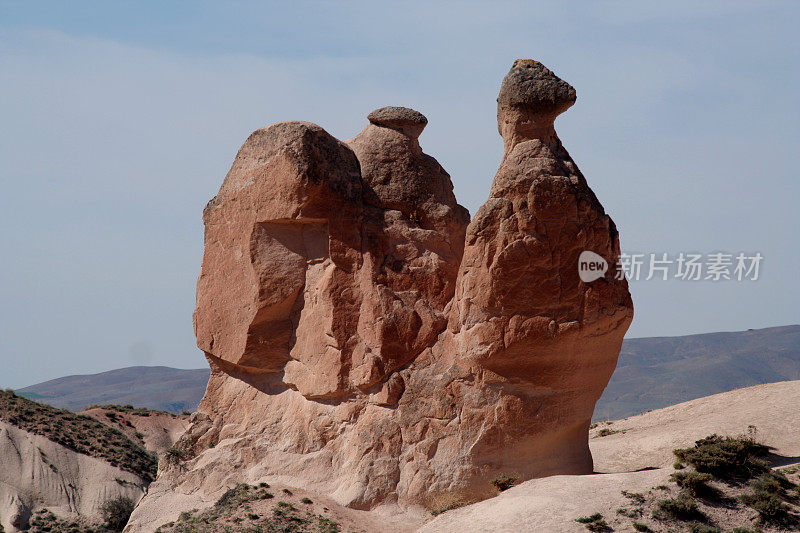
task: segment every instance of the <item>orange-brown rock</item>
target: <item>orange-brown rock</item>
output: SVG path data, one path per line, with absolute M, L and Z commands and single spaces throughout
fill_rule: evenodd
M 472 221 L 455 199 L 450 177 L 417 141 L 428 119 L 408 108 L 388 107 L 370 113 L 368 126 L 354 138 L 342 143 L 312 123 L 280 123 L 254 132 L 241 148 L 219 192 L 204 210 L 205 250 L 197 294 L 195 333 L 212 369 L 208 389 L 191 426 L 179 445 L 191 450 L 192 458 L 179 466 L 162 463 L 159 478 L 133 517 L 130 530 L 139 529 L 159 506 L 175 511 L 207 504 L 232 482 L 274 480 L 328 494 L 343 505 L 363 509 L 391 503 L 428 505 L 436 498 L 481 499 L 495 490 L 488 481 L 502 473 L 524 479 L 550 474 L 592 472 L 587 436 L 592 411 L 615 366 L 622 338 L 633 316 L 626 281 L 614 278 L 619 243 L 616 229 L 555 134 L 552 121 L 575 102 L 575 90 L 535 60 L 518 60 L 504 80 L 498 100 L 498 126 L 505 143 L 504 157 L 487 201 Z M 587 284 L 578 277 L 578 255 L 588 249 L 612 264 L 604 277 Z

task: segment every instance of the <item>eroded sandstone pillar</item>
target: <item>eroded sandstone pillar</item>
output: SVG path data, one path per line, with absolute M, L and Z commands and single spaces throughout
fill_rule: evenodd
M 504 155 L 487 200 L 472 220 L 456 201 L 448 173 L 420 147 L 419 137 L 428 119 L 409 108 L 388 107 L 373 111 L 363 132 L 343 143 L 312 123 L 284 122 L 254 132 L 241 148 L 219 192 L 204 210 L 205 247 L 194 321 L 198 342 L 213 369 L 208 388 L 191 427 L 177 445 L 190 451 L 191 458 L 179 465 L 162 462 L 158 479 L 132 519 L 132 525 L 152 514 L 165 494 L 178 495 L 188 508 L 209 504 L 231 483 L 278 480 L 330 495 L 344 505 L 365 509 L 392 503 L 434 506 L 489 497 L 497 491 L 489 481 L 502 474 L 524 480 L 541 475 L 591 473 L 588 428 L 594 405 L 609 380 L 633 312 L 626 281 L 614 278 L 620 248 L 617 230 L 556 135 L 553 120 L 575 102 L 575 90 L 536 60 L 517 60 L 503 82 L 498 100 L 498 128 L 504 140 Z M 586 249 L 602 256 L 611 264 L 605 276 L 586 284 L 578 276 L 578 256 Z

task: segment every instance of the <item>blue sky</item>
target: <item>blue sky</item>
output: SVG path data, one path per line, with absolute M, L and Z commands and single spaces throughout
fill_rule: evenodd
M 674 335 L 800 323 L 798 179 L 795 165 L 799 131 L 800 54 L 795 35 L 800 3 L 733 1 L 712 2 L 454 2 L 370 3 L 298 2 L 0 2 L 0 173 L 4 193 L 0 198 L 0 357 L 0 386 L 16 387 L 68 374 L 97 372 L 134 364 L 160 364 L 188 368 L 206 365 L 194 343 L 191 318 L 202 250 L 201 208 L 215 194 L 241 143 L 253 129 L 282 120 L 312 120 L 343 140 L 359 133 L 371 109 L 399 104 L 423 111 L 430 122 L 420 142 L 451 174 L 459 200 L 474 213 L 486 198 L 502 149 L 495 122 L 495 100 L 501 79 L 516 57 L 538 58 L 577 88 L 579 102 L 556 122 L 559 135 L 620 230 L 623 250 L 643 252 L 762 252 L 764 261 L 758 282 L 639 281 L 631 284 L 637 314 L 628 336 Z

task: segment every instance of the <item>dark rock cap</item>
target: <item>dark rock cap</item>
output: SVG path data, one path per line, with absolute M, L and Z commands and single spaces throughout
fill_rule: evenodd
M 372 111 L 367 118 L 372 124 L 397 130 L 411 137 L 418 137 L 428 122 L 427 118 L 421 113 L 413 109 L 404 107 L 388 106 Z
M 505 106 L 527 107 L 533 111 L 557 115 L 563 112 L 574 104 L 576 100 L 576 91 L 571 85 L 561 79 L 541 63 L 531 59 L 517 59 L 503 81 L 498 98 L 498 105 Z

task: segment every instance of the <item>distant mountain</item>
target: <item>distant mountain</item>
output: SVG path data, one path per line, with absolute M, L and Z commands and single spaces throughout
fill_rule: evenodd
M 136 366 L 96 374 L 67 376 L 27 387 L 16 391 L 20 395 L 36 401 L 75 411 L 84 410 L 88 405 L 105 404 L 131 405 L 178 413 L 184 410 L 194 411 L 202 398 L 209 378 L 209 369 L 186 370 L 160 366 Z
M 800 325 L 787 326 L 737 332 L 712 333 L 677 337 L 665 337 L 630 339 L 624 341 L 616 370 L 595 409 L 594 420 L 619 419 L 652 409 L 660 408 L 701 397 L 757 384 L 800 379 Z
M 787 326 L 738 332 L 713 333 L 687 336 L 628 339 L 624 341 L 616 371 L 595 410 L 594 420 L 617 419 L 713 394 L 763 383 L 800 379 L 800 325 Z M 127 404 L 172 412 L 193 411 L 203 396 L 209 375 L 209 369 L 183 370 L 166 367 L 130 367 L 99 374 L 64 377 L 21 389 L 16 393 L 38 401 L 73 410 L 81 410 L 91 404 Z

